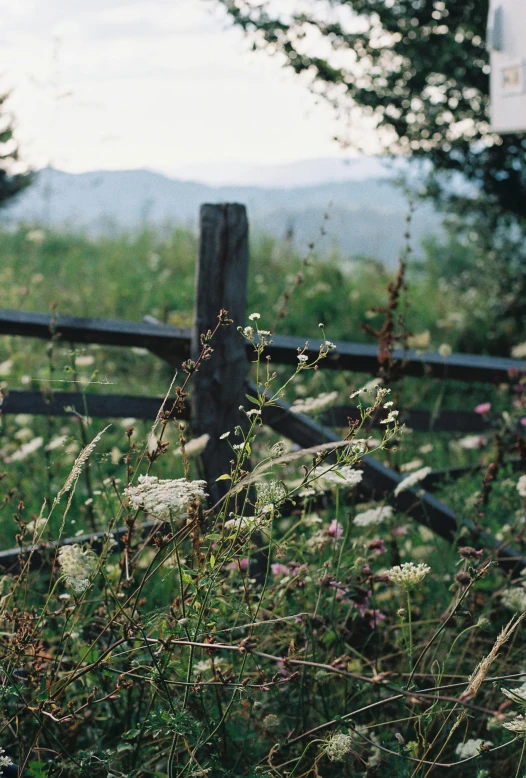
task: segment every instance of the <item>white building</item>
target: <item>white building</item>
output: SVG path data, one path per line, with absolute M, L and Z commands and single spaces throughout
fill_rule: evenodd
M 526 132 L 526 0 L 490 0 L 490 8 L 487 39 L 491 63 L 490 90 L 491 128 L 499 133 Z

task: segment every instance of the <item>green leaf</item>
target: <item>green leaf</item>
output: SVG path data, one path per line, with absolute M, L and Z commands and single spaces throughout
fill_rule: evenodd
M 216 483 L 217 482 L 225 480 L 231 480 L 231 475 L 227 474 L 223 474 L 216 479 Z
M 248 400 L 259 406 L 260 405 L 260 401 L 259 399 L 247 394 L 248 395 L 245 395 Z

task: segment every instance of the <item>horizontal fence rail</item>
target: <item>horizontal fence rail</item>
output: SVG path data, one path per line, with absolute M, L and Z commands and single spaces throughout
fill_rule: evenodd
M 90 343 L 102 345 L 145 348 L 152 352 L 163 352 L 167 358 L 187 359 L 190 355 L 191 330 L 166 325 L 147 322 L 138 322 L 84 318 L 25 312 L 0 309 L 0 334 L 40 338 L 48 341 L 53 331 L 60 335 L 63 340 L 74 343 Z M 405 361 L 405 374 L 410 376 L 460 380 L 464 382 L 503 383 L 515 380 L 518 375 L 525 371 L 525 363 L 514 359 L 465 354 L 454 354 L 444 357 L 435 352 L 422 353 L 412 350 L 405 351 L 398 349 L 393 352 L 393 358 Z M 338 342 L 336 351 L 320 362 L 320 368 L 368 373 L 376 373 L 378 369 L 378 352 L 376 346 L 358 343 Z M 273 336 L 273 342 L 266 348 L 266 352 L 276 364 L 297 365 L 298 346 L 307 342 L 303 337 Z M 323 341 L 306 339 L 310 342 L 306 353 L 311 358 L 315 358 Z M 250 357 L 254 348 L 247 343 L 247 352 Z
M 9 391 L 4 397 L 0 410 L 4 414 L 17 414 L 21 413 L 35 415 L 70 416 L 75 413 L 100 418 L 131 418 L 155 420 L 161 410 L 170 417 L 174 416 L 170 414 L 173 403 L 173 399 L 166 401 L 163 408 L 164 398 L 146 397 L 126 395 L 98 394 L 85 394 L 78 392 L 55 392 L 49 394 L 38 391 Z M 178 414 L 178 418 L 185 420 L 190 419 L 190 412 L 187 406 L 183 414 Z

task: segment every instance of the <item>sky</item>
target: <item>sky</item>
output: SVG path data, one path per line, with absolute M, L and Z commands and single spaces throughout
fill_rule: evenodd
M 247 165 L 275 165 L 302 159 L 350 156 L 332 139 L 339 129 L 330 107 L 310 94 L 304 81 L 283 69 L 277 60 L 261 52 L 252 52 L 241 31 L 233 28 L 221 7 L 212 0 L 0 0 L 0 88 L 13 90 L 8 105 L 16 120 L 16 133 L 23 159 L 36 168 L 49 164 L 70 172 L 109 169 L 149 168 L 173 176 L 204 166 L 217 169 Z M 371 154 L 376 148 L 364 141 L 364 151 Z

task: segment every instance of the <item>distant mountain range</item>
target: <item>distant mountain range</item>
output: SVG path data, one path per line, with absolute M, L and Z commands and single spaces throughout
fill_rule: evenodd
M 241 202 L 247 206 L 251 230 L 282 238 L 287 234 L 298 250 L 303 251 L 311 240 L 316 239 L 323 223 L 327 234 L 319 244 L 320 251 L 335 246 L 345 257 L 372 256 L 389 265 L 395 264 L 402 248 L 408 205 L 403 193 L 393 182 L 392 175 L 373 158 L 349 167 L 347 180 L 321 181 L 325 170 L 321 160 L 287 166 L 291 175 L 278 177 L 267 169 L 268 181 L 280 182 L 281 186 L 251 186 L 245 185 L 213 186 L 195 181 L 173 179 L 147 170 L 106 171 L 72 174 L 49 168 L 40 170 L 33 185 L 10 206 L 0 211 L 0 224 L 38 223 L 48 227 L 73 230 L 84 230 L 91 234 L 112 233 L 139 229 L 148 224 L 163 227 L 181 223 L 193 227 L 197 225 L 199 206 L 206 202 Z M 430 204 L 419 204 L 412 221 L 411 236 L 416 256 L 421 238 L 441 231 L 441 218 Z M 325 175 L 344 178 L 342 172 L 327 164 Z M 291 181 L 314 180 L 318 182 L 307 186 L 290 185 Z M 323 222 L 326 211 L 330 218 Z M 364 178 L 355 178 L 361 172 Z

